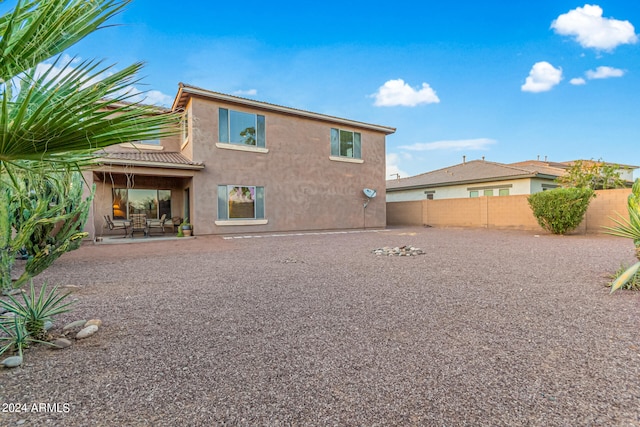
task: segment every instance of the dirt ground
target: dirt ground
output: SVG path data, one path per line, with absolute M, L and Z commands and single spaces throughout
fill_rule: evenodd
M 357 233 L 258 235 L 229 239 L 216 236 L 116 245 L 87 245 L 64 256 L 35 281 L 67 286 L 77 300 L 74 311 L 57 317 L 54 332 L 76 319 L 101 318 L 104 323 L 96 335 L 58 351 L 39 346 L 27 350 L 22 368 L 0 370 L 0 425 L 105 426 L 313 425 L 384 426 L 640 426 L 640 292 L 623 291 L 610 294 L 604 283 L 621 262 L 634 262 L 632 242 L 600 235 L 557 236 L 511 231 L 421 228 L 395 228 Z M 403 245 L 420 246 L 427 254 L 414 257 L 375 256 L 372 249 Z

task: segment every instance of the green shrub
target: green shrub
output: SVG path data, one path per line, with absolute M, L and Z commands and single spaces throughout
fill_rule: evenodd
M 532 194 L 528 199 L 529 204 L 537 221 L 542 228 L 556 234 L 565 234 L 575 229 L 581 223 L 583 219 L 591 199 L 595 194 L 593 190 L 589 188 L 559 188 Z

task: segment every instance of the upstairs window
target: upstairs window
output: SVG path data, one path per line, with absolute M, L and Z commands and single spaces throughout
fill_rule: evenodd
M 332 128 L 331 131 L 331 155 L 334 156 L 361 159 L 361 133 L 348 131 Z
M 219 142 L 224 143 L 245 145 L 265 148 L 265 116 L 220 108 L 219 111 Z
M 184 112 L 181 122 L 181 127 L 182 141 L 184 142 L 188 140 L 189 136 L 189 115 L 188 110 Z
M 264 187 L 258 186 L 218 185 L 218 220 L 225 220 L 260 219 L 264 219 Z

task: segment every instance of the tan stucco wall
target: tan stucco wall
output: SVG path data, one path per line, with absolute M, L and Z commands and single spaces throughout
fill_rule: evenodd
M 262 111 L 200 98 L 192 98 L 190 106 L 192 129 L 188 146 L 192 147 L 194 161 L 204 162 L 206 168 L 194 176 L 191 198 L 195 234 L 214 234 L 303 230 L 384 227 L 386 223 L 385 182 L 385 137 L 383 133 L 359 128 L 334 125 L 328 122 L 271 111 Z M 217 219 L 217 185 L 265 186 L 265 216 L 268 221 L 267 225 L 221 226 L 214 224 Z M 265 115 L 266 121 L 266 146 L 268 153 L 237 151 L 218 147 L 218 107 Z M 360 132 L 362 136 L 362 157 L 364 162 L 360 164 L 330 160 L 330 127 Z M 376 189 L 379 195 L 363 209 L 365 198 L 361 190 L 366 187 Z
M 529 230 L 543 232 L 534 217 L 528 204 L 526 194 L 517 196 L 504 196 L 435 200 L 427 200 L 408 202 L 391 202 L 387 204 L 388 225 L 428 225 L 442 227 L 476 227 Z M 599 233 L 603 232 L 602 226 L 612 226 L 616 224 L 609 218 L 616 217 L 618 212 L 628 219 L 627 204 L 627 197 L 631 193 L 631 189 L 596 190 L 596 197 L 590 203 L 585 219 L 575 232 L 580 233 Z

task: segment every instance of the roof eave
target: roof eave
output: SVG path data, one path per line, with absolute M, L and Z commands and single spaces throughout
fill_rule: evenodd
M 276 105 L 250 99 L 224 94 L 190 86 L 180 83 L 178 92 L 174 101 L 172 108 L 174 111 L 179 108 L 184 108 L 182 99 L 188 94 L 204 97 L 261 109 L 320 120 L 380 132 L 388 135 L 396 132 L 396 128 L 372 124 L 331 116 L 283 106 Z
M 137 160 L 115 159 L 98 159 L 95 164 L 102 165 L 131 166 L 135 166 L 155 168 L 170 169 L 197 170 L 201 170 L 206 167 L 203 165 L 195 165 L 183 164 L 167 163 L 144 161 Z

